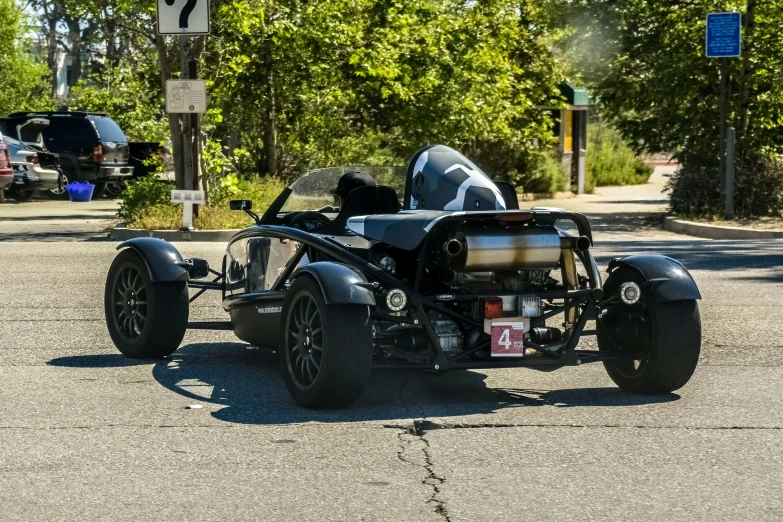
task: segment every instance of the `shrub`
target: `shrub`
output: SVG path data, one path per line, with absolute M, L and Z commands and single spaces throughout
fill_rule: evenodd
M 155 174 L 153 174 L 139 178 L 128 183 L 122 195 L 122 199 L 117 213 L 119 218 L 130 224 L 134 222 L 140 218 L 143 212 L 151 207 L 160 206 L 175 206 L 171 202 L 170 192 L 172 187 L 165 183 L 159 182 Z
M 566 173 L 561 162 L 548 152 L 544 151 L 532 154 L 529 163 L 529 167 L 524 173 L 520 173 L 515 170 L 508 175 L 509 179 L 515 186 L 517 193 L 544 193 L 549 194 L 564 190 Z
M 716 154 L 704 151 L 691 150 L 680 155 L 681 166 L 667 184 L 667 190 L 671 193 L 670 208 L 673 213 L 686 217 L 714 218 L 723 215 L 723 203 L 720 192 L 720 180 L 718 159 Z M 735 215 L 742 218 L 759 216 L 780 216 L 783 211 L 783 160 L 754 153 L 744 153 L 739 155 L 735 163 L 735 188 L 734 193 Z
M 637 157 L 623 140 L 619 132 L 610 126 L 600 121 L 589 126 L 588 133 L 588 149 L 586 161 L 586 173 L 585 188 L 589 193 L 596 186 L 645 184 L 654 170 Z

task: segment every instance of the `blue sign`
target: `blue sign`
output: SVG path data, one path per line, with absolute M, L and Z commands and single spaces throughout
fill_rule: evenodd
M 740 13 L 734 12 L 728 12 L 724 13 L 713 13 L 707 15 L 706 46 L 706 56 L 709 58 L 724 57 L 737 57 L 741 55 L 741 17 Z

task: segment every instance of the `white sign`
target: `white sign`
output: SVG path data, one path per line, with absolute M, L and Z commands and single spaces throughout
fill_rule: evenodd
M 198 204 L 203 204 L 205 201 L 205 194 L 203 191 L 195 190 L 171 190 L 171 196 L 172 202 L 183 204 L 183 225 L 182 229 L 193 230 L 193 205 Z
M 206 92 L 206 88 L 204 80 L 168 80 L 166 83 L 166 109 L 167 113 L 193 113 L 202 114 L 206 112 L 207 107 Z
M 193 35 L 206 34 L 210 33 L 210 11 L 209 0 L 157 0 L 157 25 L 158 33 L 163 35 L 168 34 Z

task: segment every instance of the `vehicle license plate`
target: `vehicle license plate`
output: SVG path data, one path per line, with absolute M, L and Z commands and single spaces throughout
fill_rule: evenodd
M 525 322 L 492 321 L 491 326 L 491 356 L 496 357 L 524 357 L 524 342 Z

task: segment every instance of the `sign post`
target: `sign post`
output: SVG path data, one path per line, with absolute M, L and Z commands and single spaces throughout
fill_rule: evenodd
M 199 115 L 206 112 L 206 90 L 204 81 L 198 80 L 198 61 L 188 57 L 188 37 L 210 34 L 210 0 L 157 0 L 157 32 L 162 35 L 180 35 L 180 52 L 181 72 L 180 81 L 170 80 L 166 82 L 166 112 L 182 115 L 183 148 L 182 155 L 184 166 L 184 187 L 178 187 L 190 190 L 199 190 L 199 139 L 198 133 L 199 125 Z M 198 215 L 197 205 L 194 213 Z
M 719 139 L 719 169 L 721 192 L 726 216 L 729 216 L 729 193 L 731 192 L 733 200 L 733 163 L 731 167 L 731 187 L 728 186 L 729 170 L 726 155 L 726 134 L 729 93 L 729 75 L 728 58 L 741 56 L 741 14 L 736 12 L 725 12 L 707 14 L 706 47 L 706 58 L 720 58 L 720 64 Z

